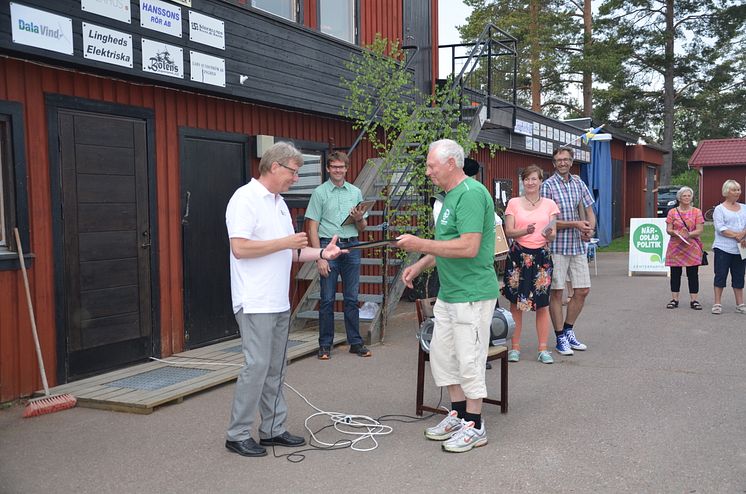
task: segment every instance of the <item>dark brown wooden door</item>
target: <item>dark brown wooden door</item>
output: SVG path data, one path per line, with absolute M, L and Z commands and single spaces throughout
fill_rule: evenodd
M 70 111 L 59 111 L 58 121 L 61 170 L 62 200 L 64 313 L 68 378 L 75 378 L 145 359 L 153 354 L 152 336 L 153 330 L 151 303 L 151 231 L 149 221 L 149 192 L 147 161 L 147 128 L 145 120 Z
M 182 129 L 180 133 L 180 146 L 182 206 L 184 310 L 185 341 L 188 348 L 194 348 L 238 335 L 238 328 L 232 310 L 230 285 L 229 246 L 225 222 L 225 212 L 227 204 L 235 190 L 247 182 L 248 172 L 248 135 L 200 131 L 195 129 Z

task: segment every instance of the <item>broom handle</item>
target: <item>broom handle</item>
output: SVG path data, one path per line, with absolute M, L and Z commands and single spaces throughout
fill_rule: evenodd
M 30 320 L 34 339 L 35 347 L 43 385 L 46 397 L 50 395 L 47 379 L 38 336 L 30 291 L 28 277 L 24 259 L 22 249 L 19 233 L 17 228 L 14 228 L 14 233 L 16 241 L 20 265 L 22 270 L 26 297 Z

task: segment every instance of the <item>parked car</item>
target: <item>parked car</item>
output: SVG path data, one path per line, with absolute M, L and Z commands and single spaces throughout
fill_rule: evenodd
M 676 197 L 677 193 L 683 186 L 679 185 L 671 185 L 669 186 L 661 186 L 658 188 L 657 211 L 658 217 L 666 217 L 670 210 L 678 206 L 678 201 Z

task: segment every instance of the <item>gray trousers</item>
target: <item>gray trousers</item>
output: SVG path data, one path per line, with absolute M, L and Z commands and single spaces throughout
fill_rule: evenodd
M 241 336 L 245 364 L 238 376 L 227 435 L 229 441 L 242 441 L 250 437 L 258 409 L 261 419 L 259 430 L 259 439 L 266 439 L 277 436 L 286 431 L 284 426 L 287 415 L 287 406 L 282 389 L 286 367 L 284 363 L 288 339 L 290 311 L 280 313 L 258 314 L 247 314 L 240 312 L 235 314 Z

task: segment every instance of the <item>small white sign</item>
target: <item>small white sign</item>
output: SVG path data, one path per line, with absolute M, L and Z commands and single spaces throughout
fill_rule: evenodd
M 113 30 L 99 26 L 82 22 L 83 48 L 83 52 L 84 58 L 131 68 L 133 67 L 133 57 L 132 36 L 129 34 Z
M 217 86 L 225 87 L 225 59 L 216 57 L 197 52 L 190 51 L 191 80 Z
M 184 71 L 183 58 L 183 48 L 163 43 L 142 38 L 142 71 L 178 78 L 183 78 Z
M 140 5 L 140 21 L 141 27 L 157 31 L 177 37 L 182 37 L 182 22 L 181 7 L 166 3 L 159 0 L 141 0 Z
M 666 218 L 630 218 L 629 269 L 629 277 L 635 272 L 667 273 L 669 268 L 665 266 L 665 255 L 670 237 L 666 232 Z
M 537 136 L 540 135 L 540 124 L 537 122 L 533 122 L 533 135 Z
M 26 45 L 70 55 L 73 55 L 73 42 L 72 19 L 15 3 L 10 3 L 12 32 L 12 39 L 14 43 Z
M 131 23 L 131 17 L 130 0 L 81 0 L 81 10 L 92 13 L 123 22 Z
M 514 132 L 520 134 L 524 135 L 531 136 L 533 131 L 533 126 L 532 122 L 516 119 L 516 123 L 514 128 Z
M 533 141 L 533 149 L 535 152 L 539 152 L 540 150 L 541 139 L 537 138 L 534 138 Z
M 543 140 L 541 140 L 540 143 L 540 152 L 542 153 L 546 153 L 547 146 L 547 142 Z
M 189 12 L 189 37 L 191 41 L 219 48 L 225 50 L 225 32 L 224 21 L 204 15 L 191 10 Z
M 526 149 L 531 150 L 532 150 L 533 146 L 533 137 L 526 136 L 525 141 L 525 145 Z

